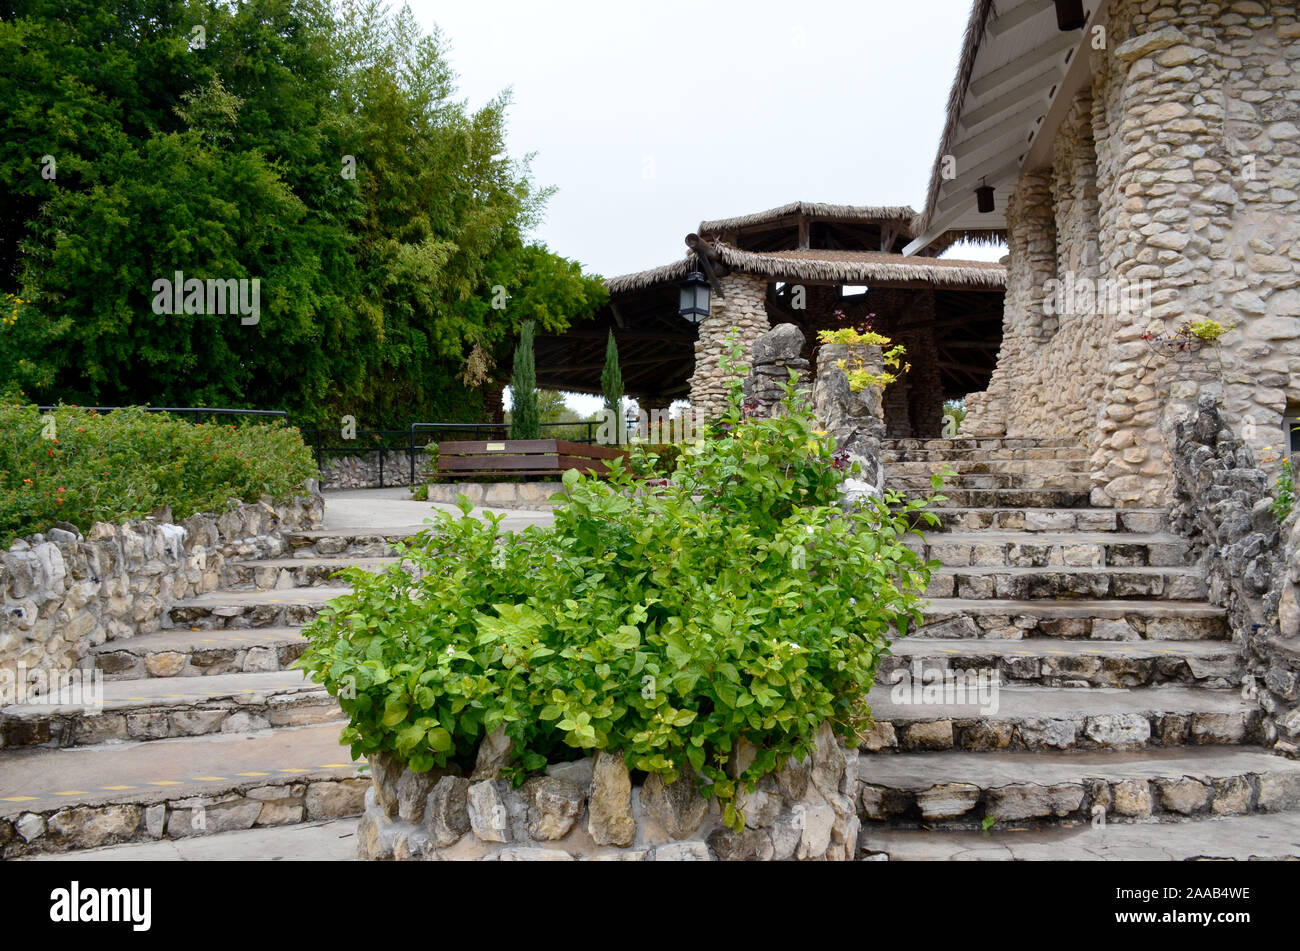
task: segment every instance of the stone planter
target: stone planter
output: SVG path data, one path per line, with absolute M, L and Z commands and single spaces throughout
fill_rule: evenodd
M 497 776 L 509 753 L 497 736 L 480 751 L 479 765 L 470 778 L 444 773 L 414 774 L 386 754 L 371 757 L 372 783 L 358 831 L 358 854 L 361 859 L 432 861 L 457 860 L 512 861 L 692 861 L 853 860 L 860 826 L 855 804 L 858 796 L 857 752 L 844 749 L 824 723 L 811 757 L 762 780 L 754 793 L 742 793 L 738 801 L 747 821 L 741 834 L 724 827 L 716 800 L 703 798 L 689 773 L 668 785 L 653 775 L 635 784 L 620 755 L 601 753 L 586 759 L 552 765 L 517 789 Z M 744 762 L 743 744 L 737 761 Z

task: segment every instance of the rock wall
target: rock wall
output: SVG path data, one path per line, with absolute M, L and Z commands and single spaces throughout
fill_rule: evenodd
M 742 793 L 737 802 L 745 817 L 745 829 L 738 833 L 723 825 L 717 801 L 699 793 L 697 777 L 687 772 L 668 785 L 652 774 L 637 786 L 620 756 L 601 752 L 590 758 L 551 765 L 516 789 L 499 777 L 509 749 L 495 740 L 482 746 L 476 768 L 469 778 L 446 772 L 412 773 L 386 754 L 370 757 L 372 780 L 358 832 L 358 857 L 377 860 L 575 861 L 854 860 L 859 830 L 857 752 L 844 749 L 824 723 L 811 756 L 761 780 L 753 793 Z M 737 747 L 737 762 L 747 766 L 744 741 Z
M 265 501 L 235 504 L 221 515 L 200 514 L 172 524 L 169 509 L 145 520 L 121 524 L 95 523 L 85 538 L 70 525 L 15 541 L 0 559 L 0 667 L 12 670 L 21 662 L 29 671 L 90 666 L 90 647 L 160 629 L 171 603 L 219 588 L 226 559 L 275 557 L 286 551 L 282 532 L 314 528 L 323 518 L 324 501 L 314 480 L 303 497 L 278 506 Z
M 374 488 L 381 487 L 380 470 L 381 454 L 378 450 L 358 455 L 334 456 L 325 464 L 320 467 L 320 483 L 323 488 L 340 489 Z M 382 453 L 382 487 L 406 486 L 410 484 L 410 454 L 405 450 L 391 450 Z M 432 457 L 424 453 L 416 453 L 416 483 L 421 481 L 424 473 L 429 472 L 433 465 Z
M 715 418 L 724 412 L 730 379 L 719 364 L 721 358 L 729 353 L 725 339 L 732 328 L 737 328 L 744 351 L 741 362 L 748 364 L 752 342 L 771 327 L 766 310 L 767 278 L 738 272 L 733 272 L 720 280 L 726 297 L 714 296 L 711 303 L 712 314 L 699 325 L 695 351 L 695 368 L 691 380 L 689 399 L 692 407 L 705 421 Z
M 817 377 L 813 392 L 813 405 L 816 416 L 836 441 L 837 448 L 847 452 L 850 462 L 856 462 L 861 472 L 844 483 L 848 497 L 866 495 L 879 496 L 884 489 L 884 476 L 882 442 L 886 435 L 886 420 L 881 389 L 871 386 L 857 393 L 851 390 L 846 373 L 837 366 L 842 359 L 851 369 L 859 359 L 869 372 L 880 375 L 884 369 L 882 353 L 878 346 L 821 345 L 817 357 Z
M 1221 411 L 1223 387 L 1218 381 L 1203 386 L 1198 394 L 1196 410 L 1174 422 L 1173 472 L 1175 480 L 1175 503 L 1170 513 L 1173 527 L 1194 541 L 1194 550 L 1207 570 L 1210 601 L 1227 608 L 1234 642 L 1240 648 L 1247 677 L 1243 685 L 1244 696 L 1257 698 L 1264 713 L 1263 736 L 1277 751 L 1295 757 L 1300 750 L 1300 520 L 1295 515 L 1279 526 L 1271 510 L 1272 476 L 1257 464 L 1252 449 L 1238 440 Z
M 498 509 L 547 511 L 555 508 L 557 504 L 551 498 L 564 490 L 562 482 L 523 482 L 513 483 L 461 482 L 457 483 L 431 483 L 428 487 L 428 502 L 455 504 L 459 495 L 465 495 L 474 505 Z
M 1283 413 L 1300 404 L 1300 376 L 1292 371 L 1300 354 L 1300 117 L 1300 24 L 1295 3 L 1263 3 L 1256 0 L 1112 0 L 1107 49 L 1091 51 L 1092 80 L 1056 133 L 1054 167 L 1024 173 L 1008 210 L 1010 259 L 1003 350 L 989 391 L 970 398 L 964 432 L 978 436 L 1078 436 L 1090 447 L 1095 504 L 1166 505 L 1172 494 L 1171 453 L 1174 435 L 1159 396 L 1185 368 L 1153 355 L 1142 336 L 1152 324 L 1170 333 L 1187 321 L 1209 318 L 1239 327 L 1192 362 L 1223 374 L 1225 415 L 1241 439 L 1256 449 L 1281 440 Z M 1104 281 L 1110 295 L 1129 293 L 1138 306 L 1078 308 L 1056 320 L 1044 310 L 1047 280 Z

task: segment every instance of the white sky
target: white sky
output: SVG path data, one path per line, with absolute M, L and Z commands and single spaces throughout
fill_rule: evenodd
M 426 31 L 437 25 L 445 35 L 463 96 L 477 107 L 509 85 L 515 99 L 508 118 L 510 152 L 535 152 L 535 180 L 559 188 L 535 237 L 604 278 L 670 263 L 685 254 L 683 239 L 702 220 L 749 213 L 799 200 L 837 203 L 922 206 L 971 0 L 715 0 L 636 2 L 621 0 L 409 0 L 412 10 Z M 952 256 L 997 259 L 1003 250 L 956 248 Z

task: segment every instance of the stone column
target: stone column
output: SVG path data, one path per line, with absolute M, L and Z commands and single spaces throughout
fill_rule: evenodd
M 1023 174 L 1008 204 L 1006 213 L 1009 255 L 1004 313 L 1004 333 L 996 367 L 986 392 L 969 396 L 961 434 L 984 437 L 1015 435 L 1016 401 L 1022 396 L 1021 389 L 1032 376 L 1032 367 L 1039 348 L 1055 331 L 1055 319 L 1046 319 L 1043 306 L 1047 282 L 1056 277 L 1056 245 L 1055 220 L 1052 204 L 1052 172 L 1046 169 Z
M 885 412 L 880 389 L 873 386 L 856 393 L 850 389 L 846 373 L 837 366 L 842 359 L 851 367 L 860 358 L 867 369 L 878 374 L 884 369 L 880 348 L 865 346 L 848 347 L 837 344 L 820 346 L 817 357 L 817 373 L 812 395 L 815 414 L 827 431 L 835 438 L 837 448 L 847 452 L 851 461 L 858 462 L 861 473 L 845 483 L 848 499 L 864 495 L 879 497 L 883 491 L 884 479 L 882 444 L 886 432 Z
M 796 383 L 796 390 L 806 380 L 809 361 L 802 356 L 806 343 L 804 335 L 795 325 L 786 323 L 778 326 L 760 335 L 752 346 L 753 366 L 744 386 L 745 398 L 758 402 L 751 415 L 765 417 L 772 415 L 785 397 L 785 385 L 790 378 L 790 371 L 795 370 L 801 380 Z
M 690 400 L 693 410 L 704 420 L 715 418 L 724 411 L 729 380 L 719 364 L 720 358 L 728 352 L 726 338 L 733 327 L 739 329 L 739 339 L 744 348 L 741 362 L 748 364 L 754 339 L 771 327 L 765 308 L 767 278 L 739 272 L 733 272 L 720 280 L 726 297 L 714 297 L 711 304 L 712 314 L 699 325 L 694 372 L 691 379 Z

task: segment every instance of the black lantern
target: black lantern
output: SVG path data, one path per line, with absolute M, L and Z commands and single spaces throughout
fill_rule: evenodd
M 690 272 L 680 288 L 680 298 L 679 315 L 692 323 L 697 325 L 710 315 L 710 286 L 701 272 Z
M 1085 26 L 1087 17 L 1084 11 L 1083 0 L 1055 0 L 1055 6 L 1058 26 L 1061 31 L 1066 32 L 1080 29 Z
M 981 184 L 975 191 L 977 199 L 977 208 L 980 213 L 992 213 L 995 209 L 994 188 L 985 184 Z

